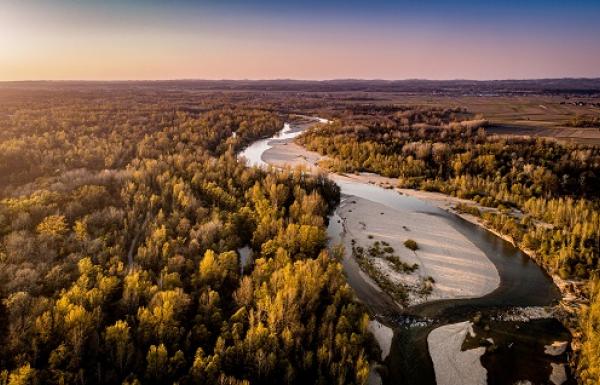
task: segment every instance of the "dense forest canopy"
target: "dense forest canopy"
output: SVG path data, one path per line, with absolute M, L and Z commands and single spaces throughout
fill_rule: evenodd
M 224 384 L 365 383 L 370 359 L 378 355 L 367 329 L 368 315 L 354 300 L 335 257 L 326 251 L 325 219 L 340 197 L 337 187 L 322 176 L 310 176 L 294 170 L 270 171 L 248 168 L 236 159 L 236 152 L 251 141 L 280 131 L 285 116 L 272 111 L 276 103 L 255 95 L 239 94 L 99 90 L 91 91 L 2 92 L 0 107 L 0 292 L 0 384 L 220 383 Z M 242 262 L 239 250 L 248 245 L 253 258 Z

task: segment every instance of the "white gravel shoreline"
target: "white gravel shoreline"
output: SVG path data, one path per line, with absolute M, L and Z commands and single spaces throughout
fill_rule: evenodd
M 381 360 L 383 361 L 389 354 L 391 348 L 391 344 L 393 337 L 393 330 L 376 320 L 371 320 L 369 323 L 368 330 L 373 334 L 379 345 L 382 351 L 381 354 Z
M 480 359 L 485 352 L 485 348 L 481 347 L 464 351 L 460 350 L 468 332 L 472 336 L 474 336 L 471 322 L 467 321 L 460 323 L 445 325 L 435 329 L 430 333 L 427 340 L 429 350 L 434 366 L 435 374 L 437 385 L 487 385 L 487 371 L 482 365 Z

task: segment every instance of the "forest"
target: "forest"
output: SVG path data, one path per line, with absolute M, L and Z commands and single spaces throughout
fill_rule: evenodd
M 481 210 L 474 205 L 459 208 L 481 217 L 488 226 L 509 237 L 520 247 L 528 251 L 548 272 L 562 277 L 590 283 L 588 291 L 591 306 L 580 313 L 579 328 L 583 334 L 583 346 L 577 374 L 584 384 L 600 384 L 600 351 L 597 342 L 600 337 L 599 304 L 597 277 L 600 264 L 600 153 L 599 147 L 577 144 L 570 144 L 551 139 L 486 135 L 487 121 L 484 116 L 477 116 L 460 107 L 442 108 L 396 105 L 363 105 L 348 106 L 337 114 L 334 123 L 315 127 L 298 138 L 299 144 L 328 157 L 319 164 L 330 170 L 341 173 L 371 172 L 398 179 L 398 187 L 435 191 L 471 200 L 481 207 L 496 210 Z
M 298 169 L 269 170 L 245 167 L 235 155 L 252 141 L 275 134 L 295 114 L 319 116 L 332 120 L 331 124 L 315 126 L 297 139 L 299 143 L 328 157 L 320 166 L 339 173 L 371 172 L 398 179 L 398 186 L 435 191 L 475 201 L 458 209 L 480 216 L 488 226 L 511 238 L 549 272 L 574 281 L 588 283 L 589 307 L 583 307 L 577 318 L 583 338 L 577 363 L 578 379 L 586 385 L 600 383 L 600 287 L 598 274 L 600 251 L 600 149 L 591 145 L 573 144 L 547 139 L 487 134 L 488 119 L 457 105 L 445 107 L 383 102 L 381 98 L 358 93 L 276 92 L 223 89 L 188 89 L 169 84 L 4 87 L 0 89 L 0 345 L 0 385 L 39 384 L 365 384 L 371 364 L 382 355 L 368 327 L 369 316 L 346 282 L 337 252 L 327 250 L 326 220 L 341 198 L 338 187 L 323 175 L 310 175 Z M 367 250 L 353 250 L 365 270 L 369 268 L 367 255 L 380 246 L 374 244 Z M 416 267 L 400 265 L 396 268 L 411 271 Z
M 264 170 L 247 167 L 236 159 L 236 153 L 251 141 L 278 132 L 288 115 L 273 108 L 280 102 L 265 96 L 231 93 L 144 89 L 48 89 L 35 90 L 0 90 L 0 341 L 0 385 L 34 384 L 363 384 L 367 379 L 370 361 L 381 354 L 367 328 L 369 317 L 345 281 L 337 256 L 327 252 L 325 226 L 328 215 L 339 199 L 338 187 L 321 175 L 311 176 L 297 170 Z M 251 258 L 241 259 L 243 246 L 251 248 Z

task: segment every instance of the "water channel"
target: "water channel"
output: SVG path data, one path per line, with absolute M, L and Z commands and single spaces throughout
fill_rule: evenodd
M 480 359 L 487 372 L 487 384 L 512 384 L 522 381 L 528 381 L 532 384 L 547 384 L 552 371 L 551 364 L 566 363 L 569 352 L 556 357 L 544 354 L 545 346 L 557 340 L 570 341 L 570 335 L 560 322 L 552 318 L 538 319 L 526 321 L 499 321 L 494 316 L 510 308 L 548 306 L 560 300 L 560 293 L 549 276 L 525 254 L 511 244 L 480 227 L 454 214 L 431 205 L 421 200 L 401 194 L 395 190 L 383 188 L 375 185 L 333 176 L 333 180 L 340 186 L 342 199 L 363 198 L 396 209 L 424 213 L 441 217 L 485 253 L 496 267 L 500 276 L 500 286 L 488 295 L 478 298 L 443 300 L 433 301 L 402 309 L 387 295 L 374 287 L 371 282 L 367 282 L 356 261 L 347 252 L 342 262 L 347 279 L 360 301 L 368 307 L 373 317 L 394 330 L 392 345 L 382 376 L 383 384 L 435 385 L 436 381 L 433 364 L 427 347 L 427 337 L 432 330 L 442 325 L 455 323 L 472 319 L 476 316 L 486 320 L 485 325 L 474 325 L 478 339 L 492 339 L 499 348 L 492 353 L 486 353 Z M 286 123 L 283 129 L 273 137 L 256 141 L 239 154 L 252 166 L 267 166 L 261 157 L 274 143 L 291 141 L 310 125 Z M 341 218 L 335 213 L 330 217 L 328 229 L 330 245 L 339 244 L 343 230 Z M 568 373 L 566 384 L 576 383 Z M 475 347 L 465 343 L 463 349 Z

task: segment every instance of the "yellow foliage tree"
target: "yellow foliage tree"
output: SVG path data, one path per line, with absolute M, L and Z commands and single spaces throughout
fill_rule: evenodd
M 52 215 L 47 217 L 36 227 L 37 231 L 40 235 L 44 235 L 52 237 L 61 237 L 66 233 L 67 229 L 67 224 L 64 216 L 60 215 Z

